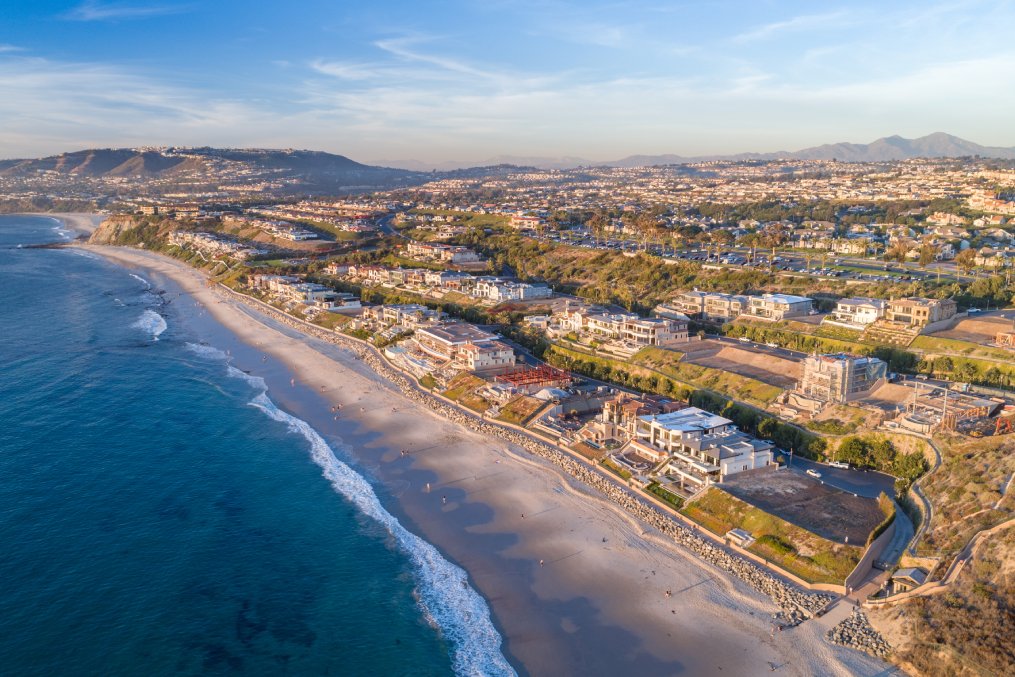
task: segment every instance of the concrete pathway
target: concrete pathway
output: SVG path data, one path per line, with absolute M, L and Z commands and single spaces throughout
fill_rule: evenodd
M 847 618 L 851 615 L 854 607 L 854 601 L 846 597 L 842 597 L 831 606 L 822 616 L 811 619 L 809 622 L 816 624 L 821 630 L 823 635 Z
M 895 506 L 896 512 L 894 536 L 878 559 L 880 561 L 891 565 L 895 565 L 901 557 L 907 546 L 914 536 L 914 527 L 912 522 L 906 513 L 902 509 L 897 502 Z

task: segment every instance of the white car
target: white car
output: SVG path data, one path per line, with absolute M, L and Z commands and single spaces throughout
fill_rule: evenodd
M 745 343 L 750 343 L 750 339 L 746 337 L 741 337 L 737 340 L 740 342 Z
M 839 461 L 832 461 L 827 464 L 831 467 L 841 469 L 849 469 L 849 464 L 845 462 Z
M 821 473 L 818 471 L 814 469 L 808 469 L 807 471 L 806 469 L 806 474 L 814 478 L 819 479 L 822 477 Z
M 777 348 L 779 347 L 778 344 L 777 344 L 773 342 L 767 342 L 765 345 L 768 347 L 773 348 Z

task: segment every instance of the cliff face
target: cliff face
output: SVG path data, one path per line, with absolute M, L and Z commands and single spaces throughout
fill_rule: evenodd
M 89 238 L 88 242 L 92 244 L 117 244 L 122 242 L 126 233 L 136 230 L 141 223 L 133 217 L 128 215 L 114 215 L 104 220 Z

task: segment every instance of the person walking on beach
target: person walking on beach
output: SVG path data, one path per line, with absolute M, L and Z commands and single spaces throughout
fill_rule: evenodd
M 442 496 L 442 504 L 445 504 L 445 506 L 447 502 L 447 498 L 446 496 Z
M 542 559 L 540 559 L 539 562 L 540 567 L 543 567 L 544 565 L 544 560 Z

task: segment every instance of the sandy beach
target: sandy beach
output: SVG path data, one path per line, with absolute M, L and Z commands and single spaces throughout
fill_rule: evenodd
M 105 215 L 88 213 L 27 213 L 26 216 L 33 216 L 53 218 L 60 222 L 64 228 L 78 235 L 90 235 L 106 217 Z
M 470 581 L 490 605 L 509 660 L 523 674 L 749 675 L 772 672 L 795 675 L 871 675 L 891 673 L 890 666 L 853 650 L 828 644 L 813 622 L 773 634 L 771 618 L 778 609 L 770 598 L 662 537 L 552 465 L 503 440 L 480 435 L 413 402 L 357 358 L 354 352 L 296 332 L 207 285 L 204 275 L 180 262 L 140 250 L 91 246 L 87 249 L 143 274 L 160 287 L 185 291 L 172 310 L 214 346 L 229 351 L 235 366 L 267 380 L 270 397 L 293 414 L 309 422 L 336 447 L 342 449 L 374 483 L 385 506 L 411 530 L 432 543 L 469 573 Z

